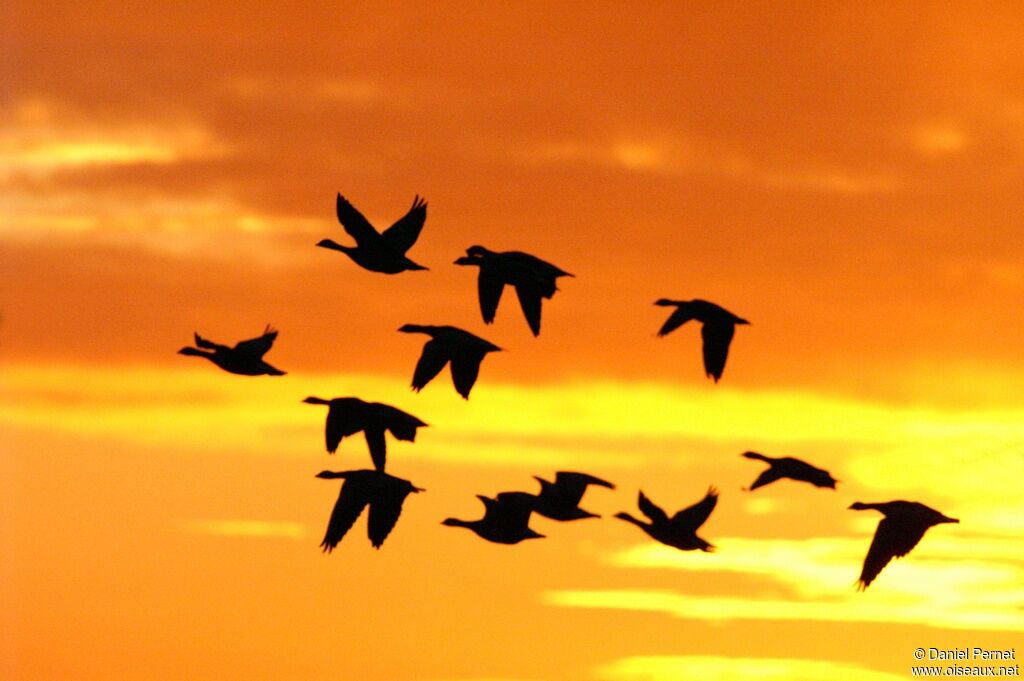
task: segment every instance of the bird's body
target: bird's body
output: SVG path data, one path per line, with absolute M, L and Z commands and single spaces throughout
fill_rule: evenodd
M 853 510 L 861 510 L 872 509 L 880 511 L 885 517 L 879 523 L 864 561 L 862 571 L 858 581 L 858 590 L 865 590 L 891 560 L 906 555 L 918 544 L 927 530 L 934 525 L 949 523 L 959 523 L 958 519 L 948 517 L 936 510 L 918 502 L 898 500 L 882 503 L 870 503 L 854 502 L 849 508 Z
M 567 521 L 600 516 L 580 508 L 579 504 L 588 486 L 593 485 L 601 486 L 611 489 L 615 488 L 613 484 L 585 473 L 560 471 L 556 473 L 555 481 L 553 482 L 534 476 L 541 486 L 541 491 L 536 497 L 534 510 L 538 514 L 554 520 Z
M 488 324 L 493 322 L 504 287 L 509 284 L 514 287 L 525 317 L 534 336 L 538 336 L 540 332 L 542 299 L 551 299 L 557 290 L 556 280 L 561 276 L 574 276 L 554 265 L 529 254 L 516 251 L 494 252 L 475 244 L 466 250 L 466 255 L 457 259 L 455 264 L 479 267 L 478 284 L 478 295 L 483 321 Z
M 494 498 L 478 495 L 485 507 L 485 515 L 481 519 L 469 521 L 452 518 L 446 519 L 441 523 L 448 526 L 463 527 L 469 529 L 483 539 L 494 543 L 509 544 L 516 544 L 524 540 L 543 537 L 528 526 L 530 516 L 534 509 L 534 495 L 518 492 L 501 492 Z
M 468 399 L 471 390 L 477 379 L 481 363 L 487 353 L 502 350 L 497 346 L 469 332 L 450 326 L 441 326 L 406 324 L 398 330 L 407 333 L 424 333 L 432 338 L 424 345 L 421 355 L 415 368 L 412 383 L 413 390 L 418 392 L 449 364 L 453 383 L 456 390 L 464 399 Z
M 286 373 L 263 361 L 263 356 L 271 348 L 278 334 L 268 324 L 262 336 L 239 342 L 233 347 L 218 344 L 203 338 L 198 333 L 194 333 L 195 347 L 184 347 L 178 351 L 179 354 L 206 358 L 220 368 L 231 373 L 250 376 L 263 375 L 282 375 Z
M 717 490 L 712 486 L 701 501 L 678 512 L 671 518 L 659 507 L 649 500 L 641 490 L 638 500 L 639 509 L 649 518 L 650 522 L 645 522 L 626 513 L 618 513 L 615 517 L 631 523 L 639 527 L 653 539 L 664 544 L 684 551 L 697 550 L 709 552 L 715 548 L 695 533 L 705 522 L 715 507 L 718 497 Z
M 360 212 L 338 193 L 336 203 L 337 218 L 347 233 L 355 239 L 356 247 L 346 246 L 325 238 L 315 245 L 343 252 L 357 264 L 367 270 L 389 274 L 394 274 L 408 270 L 423 270 L 427 269 L 406 257 L 406 253 L 417 240 L 426 219 L 426 202 L 417 196 L 408 212 L 384 232 L 378 232 Z
M 379 472 L 384 470 L 386 458 L 386 447 L 385 432 L 389 432 L 397 439 L 411 442 L 415 440 L 417 429 L 428 425 L 413 415 L 386 404 L 365 401 L 354 397 L 335 398 L 328 400 L 316 397 L 307 397 L 303 402 L 311 404 L 325 405 L 329 407 L 325 428 L 325 442 L 328 453 L 333 454 L 344 437 L 363 431 L 375 467 Z
M 660 306 L 667 306 L 676 308 L 659 330 L 657 335 L 661 338 L 692 319 L 702 323 L 702 347 L 704 368 L 707 376 L 713 378 L 716 383 L 721 379 L 736 325 L 748 325 L 748 321 L 713 303 L 699 299 L 680 301 L 662 298 L 653 304 Z
M 771 466 L 762 472 L 749 488 L 749 492 L 783 478 L 806 482 L 818 487 L 822 487 L 834 489 L 837 482 L 828 471 L 813 466 L 799 459 L 788 457 L 771 457 L 749 451 L 740 455 L 746 458 L 763 461 Z
M 365 469 L 341 472 L 323 471 L 315 476 L 324 479 L 340 478 L 344 480 L 330 518 L 326 532 L 321 546 L 324 552 L 331 552 L 346 534 L 367 505 L 370 509 L 367 525 L 368 536 L 375 549 L 380 547 L 397 522 L 405 499 L 411 493 L 425 491 L 406 480 L 378 471 Z

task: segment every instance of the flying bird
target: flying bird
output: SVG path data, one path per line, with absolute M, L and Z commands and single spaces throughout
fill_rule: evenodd
M 231 373 L 242 375 L 282 375 L 286 373 L 264 362 L 262 358 L 273 345 L 278 333 L 268 325 L 261 336 L 239 342 L 233 347 L 218 344 L 201 337 L 198 333 L 194 333 L 195 347 L 185 346 L 177 352 L 179 354 L 206 358 L 222 369 Z
M 575 276 L 552 264 L 528 254 L 516 251 L 495 252 L 475 244 L 466 250 L 466 255 L 457 259 L 454 264 L 479 267 L 478 284 L 478 294 L 481 312 L 485 323 L 492 324 L 505 285 L 513 285 L 525 317 L 534 336 L 538 336 L 540 332 L 542 299 L 550 299 L 557 290 L 556 280 L 563 276 Z
M 932 526 L 945 523 L 959 523 L 958 519 L 948 517 L 936 510 L 917 502 L 899 500 L 882 503 L 870 503 L 854 502 L 849 508 L 853 510 L 876 509 L 885 516 L 879 523 L 864 561 L 862 571 L 858 581 L 858 590 L 865 590 L 892 559 L 901 557 L 909 553 L 920 541 L 927 530 Z
M 469 529 L 487 541 L 504 544 L 516 544 L 524 540 L 543 537 L 528 526 L 529 520 L 534 508 L 535 496 L 522 492 L 501 492 L 494 498 L 477 495 L 485 507 L 485 513 L 482 519 L 469 521 L 453 518 L 446 518 L 441 524 L 448 526 L 463 527 Z
M 541 492 L 536 496 L 534 511 L 540 515 L 554 520 L 567 521 L 600 516 L 580 508 L 579 504 L 588 486 L 595 485 L 615 489 L 613 484 L 585 473 L 560 471 L 556 473 L 554 483 L 534 475 L 534 478 L 541 484 Z
M 450 364 L 451 377 L 456 390 L 464 399 L 468 399 L 471 390 L 477 379 L 481 363 L 487 353 L 503 350 L 501 348 L 471 333 L 452 326 L 441 326 L 406 324 L 397 330 L 407 333 L 421 333 L 429 335 L 431 339 L 426 342 L 414 371 L 412 382 L 413 391 L 418 392 L 443 370 L 446 364 Z
M 427 205 L 425 200 L 416 195 L 409 211 L 389 228 L 379 233 L 362 214 L 339 193 L 336 202 L 337 217 L 343 228 L 357 242 L 355 247 L 342 245 L 330 239 L 322 239 L 317 246 L 343 252 L 357 264 L 367 270 L 389 274 L 394 274 L 408 270 L 427 270 L 404 255 L 416 242 L 425 222 Z
M 649 500 L 641 490 L 638 500 L 639 509 L 650 519 L 649 523 L 636 518 L 625 512 L 618 513 L 615 517 L 631 523 L 639 527 L 653 539 L 666 545 L 685 551 L 698 549 L 707 552 L 713 551 L 714 547 L 695 533 L 704 524 L 715 507 L 718 499 L 718 492 L 714 487 L 710 487 L 704 498 L 695 504 L 678 512 L 671 518 L 659 507 Z
M 324 479 L 344 479 L 338 496 L 321 546 L 324 552 L 330 553 L 347 533 L 368 504 L 370 508 L 367 526 L 369 539 L 375 548 L 380 547 L 399 519 L 404 501 L 410 493 L 426 491 L 415 486 L 409 481 L 379 471 L 363 469 L 359 470 L 336 472 L 324 470 L 315 476 Z
M 770 467 L 762 472 L 749 488 L 750 491 L 784 478 L 807 482 L 817 487 L 822 487 L 834 489 L 837 482 L 829 472 L 811 465 L 799 459 L 788 457 L 775 458 L 749 451 L 740 455 L 746 458 L 762 461 L 768 463 Z
M 703 359 L 706 375 L 718 382 L 723 372 L 736 325 L 751 323 L 717 305 L 701 299 L 686 301 L 679 301 L 662 298 L 653 304 L 660 306 L 672 306 L 677 307 L 664 323 L 657 333 L 659 337 L 663 337 L 692 319 L 702 323 Z
M 417 429 L 428 425 L 416 417 L 392 406 L 374 402 L 368 402 L 352 397 L 335 398 L 330 400 L 310 396 L 304 399 L 304 403 L 329 406 L 325 428 L 325 440 L 328 453 L 334 454 L 343 438 L 362 431 L 366 440 L 374 466 L 379 471 L 384 471 L 386 456 L 385 431 L 389 432 L 397 439 L 411 442 L 415 441 Z

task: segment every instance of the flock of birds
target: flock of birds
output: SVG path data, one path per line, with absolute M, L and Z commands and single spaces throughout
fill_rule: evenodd
M 409 494 L 425 491 L 406 480 L 386 473 L 386 433 L 399 440 L 413 442 L 424 421 L 393 406 L 349 397 L 327 399 L 311 396 L 304 403 L 328 406 L 325 429 L 325 449 L 333 455 L 344 438 L 363 432 L 374 468 L 370 469 L 319 472 L 318 478 L 343 480 L 321 547 L 326 553 L 333 550 L 368 506 L 368 539 L 379 549 L 397 522 Z M 493 497 L 478 495 L 484 507 L 483 517 L 472 520 L 446 518 L 442 525 L 467 528 L 485 540 L 506 545 L 543 537 L 528 525 L 534 513 L 560 522 L 599 517 L 579 506 L 584 494 L 591 485 L 614 489 L 614 484 L 583 472 L 560 471 L 552 482 L 538 477 L 540 492 L 504 491 Z M 512 286 L 533 336 L 540 334 L 542 301 L 554 297 L 557 279 L 574 275 L 530 254 L 515 251 L 496 252 L 474 244 L 454 264 L 479 268 L 477 284 L 480 309 L 484 323 L 493 322 L 505 286 Z M 336 205 L 337 219 L 357 244 L 350 247 L 325 238 L 317 246 L 342 252 L 360 267 L 378 273 L 391 274 L 427 268 L 409 259 L 405 253 L 416 243 L 426 219 L 427 202 L 417 195 L 406 215 L 380 233 L 353 205 L 338 193 Z M 398 331 L 429 335 L 413 372 L 412 389 L 419 392 L 448 365 L 456 392 L 467 400 L 486 354 L 502 350 L 495 344 L 457 327 L 405 324 Z M 897 500 L 881 503 L 852 503 L 850 510 L 875 509 L 883 514 L 868 551 L 857 584 L 865 590 L 892 559 L 904 556 L 916 546 L 930 526 L 960 522 L 918 502 Z M 750 322 L 706 300 L 659 299 L 655 305 L 675 308 L 657 333 L 663 337 L 690 321 L 700 322 L 705 374 L 717 383 L 721 379 L 736 326 Z M 712 486 L 701 500 L 669 516 L 640 490 L 637 505 L 645 520 L 622 511 L 614 516 L 639 528 L 656 541 L 681 550 L 712 551 L 715 547 L 696 533 L 717 506 L 718 491 Z M 285 373 L 264 361 L 278 334 L 268 326 L 261 336 L 226 347 L 195 334 L 195 347 L 181 348 L 179 354 L 203 357 L 227 372 L 244 375 L 281 375 Z M 798 459 L 746 452 L 741 456 L 769 464 L 749 487 L 749 492 L 784 478 L 834 490 L 837 482 L 830 473 Z

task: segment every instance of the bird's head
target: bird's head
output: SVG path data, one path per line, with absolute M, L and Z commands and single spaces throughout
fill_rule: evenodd
M 324 470 L 315 475 L 315 477 L 323 479 L 332 479 L 345 478 L 348 472 L 339 472 Z
M 665 298 L 661 298 L 654 302 L 654 305 L 659 306 L 673 306 L 677 305 L 677 302 L 670 299 Z

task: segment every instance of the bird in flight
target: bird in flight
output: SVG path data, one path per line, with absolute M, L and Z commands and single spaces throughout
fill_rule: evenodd
M 446 364 L 450 364 L 450 372 L 456 391 L 465 399 L 469 399 L 469 394 L 478 377 L 481 363 L 487 353 L 503 350 L 501 348 L 471 333 L 452 326 L 441 326 L 406 324 L 397 330 L 407 333 L 421 333 L 429 335 L 431 339 L 426 342 L 414 371 L 412 382 L 413 391 L 418 392 L 443 370 Z
M 336 200 L 336 211 L 338 220 L 344 229 L 357 242 L 355 247 L 342 245 L 330 239 L 322 239 L 317 246 L 343 252 L 357 264 L 367 270 L 389 274 L 394 274 L 408 270 L 423 270 L 427 268 L 412 261 L 404 255 L 416 243 L 425 221 L 427 205 L 425 200 L 416 195 L 409 211 L 389 228 L 379 233 L 362 214 L 339 193 Z
M 817 487 L 822 487 L 834 489 L 837 482 L 829 472 L 811 465 L 799 459 L 788 457 L 775 458 L 749 451 L 740 455 L 746 458 L 762 461 L 768 463 L 770 467 L 762 472 L 749 488 L 750 491 L 784 478 L 807 482 Z
M 618 513 L 615 517 L 631 523 L 639 527 L 653 539 L 664 544 L 684 551 L 697 550 L 708 552 L 713 551 L 714 547 L 695 533 L 704 524 L 715 507 L 718 499 L 718 492 L 714 487 L 710 487 L 704 498 L 691 506 L 679 511 L 671 518 L 659 507 L 649 500 L 641 490 L 638 500 L 639 509 L 649 518 L 650 522 L 645 522 L 625 512 Z
M 703 358 L 706 375 L 718 382 L 723 372 L 736 325 L 751 323 L 717 305 L 701 299 L 686 301 L 679 301 L 662 298 L 653 304 L 660 306 L 672 306 L 677 307 L 664 323 L 657 333 L 659 337 L 663 337 L 692 319 L 702 323 Z
M 337 545 L 353 525 L 366 506 L 370 506 L 367 526 L 369 539 L 375 548 L 380 547 L 399 519 L 404 501 L 409 494 L 426 491 L 415 486 L 409 481 L 379 471 L 366 469 L 336 472 L 324 470 L 315 476 L 324 479 L 344 479 L 321 545 L 324 552 L 330 553 Z
M 515 290 L 523 313 L 534 336 L 538 336 L 540 332 L 542 299 L 550 299 L 557 290 L 556 280 L 560 277 L 573 275 L 552 264 L 528 254 L 516 251 L 495 252 L 478 245 L 467 248 L 466 255 L 456 259 L 455 264 L 479 267 L 478 284 L 478 297 L 483 320 L 488 324 L 493 322 L 504 287 L 510 284 Z
M 541 492 L 536 495 L 534 511 L 538 514 L 551 519 L 562 521 L 599 517 L 600 516 L 580 508 L 579 504 L 588 486 L 593 485 L 614 489 L 614 484 L 585 473 L 561 471 L 556 473 L 554 483 L 534 475 L 534 478 L 541 484 Z
M 366 440 L 374 466 L 379 471 L 384 471 L 386 456 L 385 432 L 389 432 L 399 440 L 414 442 L 418 428 L 428 426 L 425 422 L 412 415 L 389 405 L 373 402 L 366 402 L 356 397 L 345 397 L 328 400 L 313 396 L 303 399 L 304 403 L 329 406 L 325 428 L 325 440 L 328 453 L 334 454 L 343 438 L 362 431 Z
M 875 509 L 879 511 L 885 516 L 879 523 L 864 561 L 862 571 L 857 583 L 859 591 L 865 590 L 892 559 L 901 557 L 909 553 L 920 541 L 927 530 L 934 525 L 949 523 L 959 523 L 958 519 L 948 517 L 936 510 L 918 502 L 899 500 L 881 503 L 870 503 L 854 502 L 849 508 L 853 510 Z
M 268 325 L 261 336 L 239 342 L 233 347 L 218 344 L 203 338 L 198 333 L 194 333 L 195 347 L 187 346 L 179 350 L 178 354 L 206 358 L 222 369 L 231 373 L 242 375 L 283 375 L 287 373 L 268 364 L 262 359 L 272 346 L 279 333 Z
M 469 521 L 452 518 L 445 519 L 442 524 L 448 526 L 463 527 L 469 529 L 485 540 L 495 543 L 508 544 L 516 544 L 524 540 L 545 537 L 527 526 L 534 507 L 535 496 L 522 492 L 501 492 L 494 499 L 483 495 L 477 495 L 486 508 L 483 518 Z

